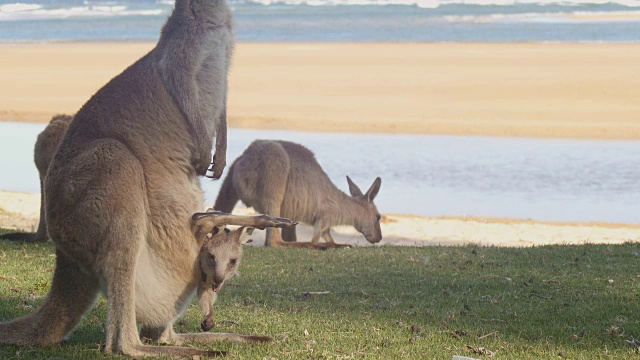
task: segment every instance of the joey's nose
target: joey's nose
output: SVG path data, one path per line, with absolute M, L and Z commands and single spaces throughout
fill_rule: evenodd
M 222 285 L 222 284 L 224 281 L 224 277 L 222 276 L 214 275 L 213 281 L 214 285 Z

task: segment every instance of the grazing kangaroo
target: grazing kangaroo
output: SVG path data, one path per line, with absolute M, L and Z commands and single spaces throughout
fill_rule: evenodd
M 277 247 L 303 247 L 319 249 L 346 246 L 335 243 L 330 233 L 330 227 L 338 225 L 353 225 L 371 244 L 381 241 L 380 216 L 373 201 L 380 189 L 381 179 L 377 178 L 365 194 L 347 177 L 351 196 L 342 192 L 333 184 L 317 162 L 313 153 L 302 145 L 286 141 L 256 140 L 233 163 L 222 185 L 214 206 L 215 211 L 231 212 L 238 200 L 260 212 L 275 216 L 287 217 L 293 220 L 313 225 L 314 232 L 310 243 L 296 243 L 295 229 L 283 230 L 286 243 L 277 229 L 268 229 L 265 245 Z M 321 236 L 327 243 L 318 244 Z
M 47 230 L 56 247 L 56 265 L 50 291 L 40 308 L 28 316 L 0 324 L 0 343 L 32 346 L 58 344 L 66 337 L 93 305 L 100 290 L 108 300 L 105 351 L 134 357 L 212 355 L 221 354 L 192 348 L 142 345 L 140 335 L 160 343 L 179 345 L 188 342 L 204 342 L 226 339 L 252 341 L 263 339 L 232 334 L 175 334 L 172 323 L 181 315 L 196 291 L 201 275 L 197 261 L 201 243 L 193 239 L 192 222 L 201 229 L 229 224 L 262 228 L 269 226 L 287 226 L 292 224 L 217 213 L 191 215 L 203 208 L 204 199 L 198 176 L 205 175 L 211 161 L 212 138 L 217 137 L 211 170 L 213 177 L 220 177 L 225 166 L 227 77 L 233 42 L 230 10 L 225 0 L 176 0 L 174 9 L 163 29 L 156 47 L 100 89 L 75 115 L 51 163 L 44 183 Z
M 213 306 L 217 298 L 217 294 L 226 279 L 237 274 L 243 252 L 243 244 L 252 241 L 249 237 L 255 228 L 249 227 L 241 227 L 232 231 L 226 228 L 221 231 L 217 228 L 202 242 L 199 258 L 199 262 L 201 273 L 201 279 L 197 291 L 197 295 L 205 317 L 201 324 L 202 330 L 208 331 L 214 327 L 215 323 L 213 317 Z
M 5 234 L 0 237 L 12 240 L 22 240 L 38 242 L 44 242 L 48 240 L 48 236 L 46 228 L 44 198 L 44 189 L 43 184 L 49 165 L 52 160 L 56 150 L 73 117 L 69 115 L 60 114 L 53 117 L 45 128 L 38 136 L 35 144 L 34 153 L 34 161 L 39 174 L 41 194 L 40 215 L 39 223 L 36 234 L 21 232 L 11 233 Z

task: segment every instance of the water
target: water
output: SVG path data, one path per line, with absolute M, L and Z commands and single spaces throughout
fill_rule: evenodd
M 640 167 L 636 166 L 640 155 L 640 141 L 601 141 L 476 137 L 308 133 L 280 131 L 262 131 L 229 129 L 229 164 L 255 139 L 284 139 L 304 144 L 314 151 L 318 160 L 335 184 L 344 191 L 348 189 L 345 176 L 349 175 L 365 192 L 377 175 L 382 178 L 381 190 L 375 202 L 382 213 L 400 213 L 430 216 L 482 216 L 557 221 L 596 221 L 622 223 L 640 223 Z M 38 175 L 32 160 L 33 147 L 37 134 L 44 128 L 44 124 L 0 123 L 0 190 L 39 192 Z M 221 183 L 203 180 L 208 205 L 213 203 Z
M 356 42 L 388 41 L 433 42 L 640 42 L 640 0 L 366 0 L 229 0 L 234 12 L 238 40 L 262 42 L 279 41 L 319 41 Z M 157 40 L 160 28 L 173 8 L 173 0 L 86 1 L 78 0 L 0 0 L 0 41 L 58 41 Z

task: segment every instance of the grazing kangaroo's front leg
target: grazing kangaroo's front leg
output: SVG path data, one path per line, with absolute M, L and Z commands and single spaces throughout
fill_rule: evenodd
M 330 232 L 330 228 L 327 228 L 322 234 L 322 238 L 328 243 L 334 243 L 334 239 L 333 239 L 331 234 Z
M 334 240 L 330 233 L 330 228 L 329 228 L 324 232 L 323 232 L 322 236 L 326 242 L 325 246 L 332 248 L 350 248 L 353 246 L 346 244 L 336 244 Z
M 330 227 L 325 227 L 327 226 L 318 222 L 314 226 L 314 234 L 313 232 L 311 243 L 324 249 L 331 248 L 349 248 L 352 246 L 345 244 L 339 244 L 335 243 L 330 233 Z M 324 243 L 319 243 L 320 237 L 324 238 L 326 242 Z
M 314 234 L 311 242 L 286 242 L 281 239 L 279 233 L 276 232 L 280 229 L 271 229 L 270 233 L 269 232 L 270 229 L 266 229 L 268 230 L 267 236 L 278 236 L 280 242 L 274 242 L 272 237 L 271 246 L 281 247 L 298 248 L 305 248 L 319 250 L 326 250 L 330 248 L 340 248 L 351 247 L 350 245 L 336 244 L 335 242 L 325 243 L 319 243 L 319 239 L 322 233 L 324 235 L 323 226 L 319 224 L 314 226 Z M 281 230 L 291 230 L 296 228 L 284 228 Z
M 283 229 L 282 230 L 282 239 L 286 242 L 296 242 L 297 240 L 296 228 L 285 228 Z

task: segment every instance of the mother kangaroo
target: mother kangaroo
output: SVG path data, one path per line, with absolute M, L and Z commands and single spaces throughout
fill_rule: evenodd
M 108 302 L 105 351 L 137 357 L 160 355 L 206 355 L 212 353 L 192 348 L 142 345 L 140 335 L 162 343 L 179 345 L 188 341 L 199 342 L 232 338 L 241 341 L 261 340 L 256 337 L 238 337 L 232 334 L 175 334 L 172 324 L 189 304 L 201 276 L 197 262 L 200 245 L 192 233 L 192 215 L 204 208 L 204 199 L 197 177 L 205 175 L 210 164 L 214 136 L 216 143 L 211 176 L 219 179 L 225 166 L 227 76 L 232 50 L 233 36 L 230 10 L 225 0 L 176 0 L 174 9 L 163 29 L 156 47 L 99 90 L 76 114 L 67 131 L 50 166 L 45 183 L 46 218 L 50 237 L 56 246 L 56 265 L 50 291 L 41 307 L 29 316 L 0 324 L 0 343 L 28 345 L 47 345 L 61 342 L 93 305 L 100 290 L 106 295 Z M 223 224 L 245 223 L 248 218 L 225 215 Z M 212 220 L 207 224 L 211 229 L 222 224 Z M 220 214 L 209 214 L 203 219 L 220 217 Z

